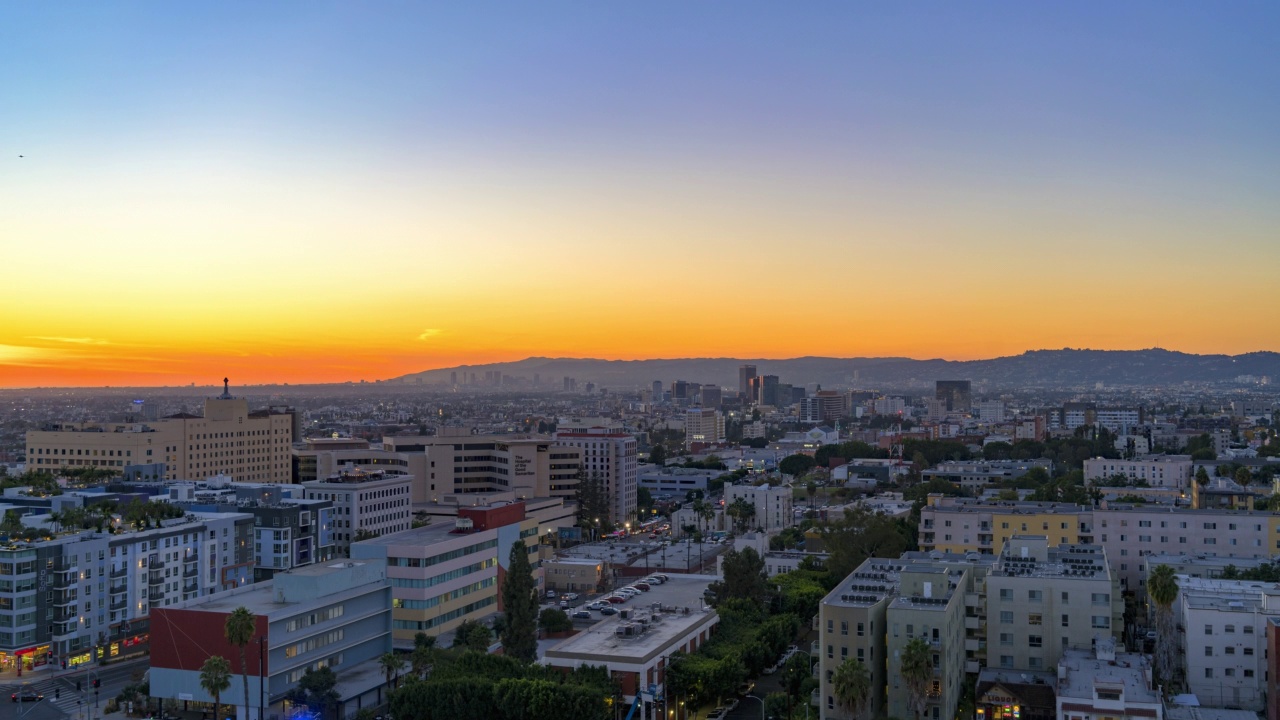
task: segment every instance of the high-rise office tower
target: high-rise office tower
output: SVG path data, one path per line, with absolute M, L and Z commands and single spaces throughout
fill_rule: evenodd
M 739 394 L 745 398 L 750 398 L 751 380 L 757 376 L 757 371 L 756 366 L 748 364 L 742 364 L 739 369 Z

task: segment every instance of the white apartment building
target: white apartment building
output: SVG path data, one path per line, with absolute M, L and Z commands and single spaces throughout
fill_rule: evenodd
M 330 476 L 323 480 L 303 483 L 306 498 L 332 501 L 333 507 L 335 547 L 338 555 L 347 556 L 351 543 L 362 530 L 372 537 L 411 529 L 411 497 L 413 476 L 388 474 L 382 471 L 368 472 L 352 468 Z
M 605 491 L 612 498 L 610 522 L 622 523 L 634 518 L 637 508 L 638 471 L 637 450 L 638 444 L 634 436 L 626 432 L 620 421 L 604 418 L 560 419 L 554 441 L 559 445 L 581 449 L 581 466 L 584 476 L 589 478 L 598 476 L 604 484 Z
M 1276 584 L 1254 581 L 1214 579 L 1177 575 L 1178 591 L 1175 610 L 1178 624 L 1186 630 L 1182 633 L 1186 680 L 1189 690 L 1197 696 L 1202 706 L 1240 708 L 1255 711 L 1265 710 L 1267 672 L 1266 627 L 1270 618 L 1280 616 L 1280 588 Z
M 1105 638 L 1099 640 L 1095 649 L 1071 649 L 1064 654 L 1057 667 L 1056 716 L 1059 720 L 1114 720 L 1118 718 L 1143 718 L 1147 720 L 1162 720 L 1164 707 L 1159 689 L 1153 683 L 1152 668 L 1145 655 L 1126 653 L 1116 653 L 1114 641 Z
M 1131 460 L 1095 458 L 1085 460 L 1083 468 L 1086 481 L 1110 478 L 1115 475 L 1125 475 L 1132 479 L 1146 481 L 1150 486 L 1179 489 L 1188 487 L 1192 478 L 1193 464 L 1189 455 L 1158 455 L 1138 458 Z
M 724 488 L 724 509 L 726 510 L 739 498 L 745 499 L 755 507 L 755 515 L 749 523 L 749 528 L 763 528 L 766 532 L 780 530 L 795 524 L 793 509 L 793 490 L 787 486 L 727 484 Z
M 881 415 L 900 415 L 905 412 L 906 406 L 904 399 L 900 397 L 880 397 L 875 400 L 873 406 L 875 413 Z

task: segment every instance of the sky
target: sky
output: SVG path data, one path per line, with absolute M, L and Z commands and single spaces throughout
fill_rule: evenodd
M 1211 354 L 1280 349 L 1280 35 L 1280 4 L 1269 2 L 953 2 L 336 3 L 308 2 L 0 3 L 0 387 L 165 385 L 373 380 L 438 367 L 546 356 L 611 358 L 861 356 L 974 359 L 1043 348 L 1168 349 Z

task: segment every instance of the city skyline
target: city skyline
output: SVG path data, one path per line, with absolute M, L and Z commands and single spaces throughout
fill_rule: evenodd
M 1272 5 L 911 6 L 817 5 L 804 14 L 770 5 L 603 7 L 571 4 L 493 9 L 386 4 L 376 10 L 333 3 L 194 6 L 68 4 L 0 7 L 0 64 L 6 113 L 0 120 L 0 224 L 8 272 L 0 288 L 0 387 L 204 384 L 228 374 L 244 385 L 385 379 L 428 369 L 544 356 L 603 358 L 870 356 L 979 359 L 1043 348 L 1168 349 L 1225 355 L 1280 348 L 1277 284 L 1280 175 L 1280 76 L 1266 33 L 1280 14 Z

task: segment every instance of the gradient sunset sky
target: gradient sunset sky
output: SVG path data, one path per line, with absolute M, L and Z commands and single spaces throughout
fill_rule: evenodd
M 612 358 L 852 356 L 989 357 L 1048 347 L 1143 348 L 1232 353 L 1280 348 L 1280 2 L 332 3 L 310 2 L 7 2 L 0 11 L 0 386 L 237 383 L 373 380 L 436 367 L 545 355 Z

